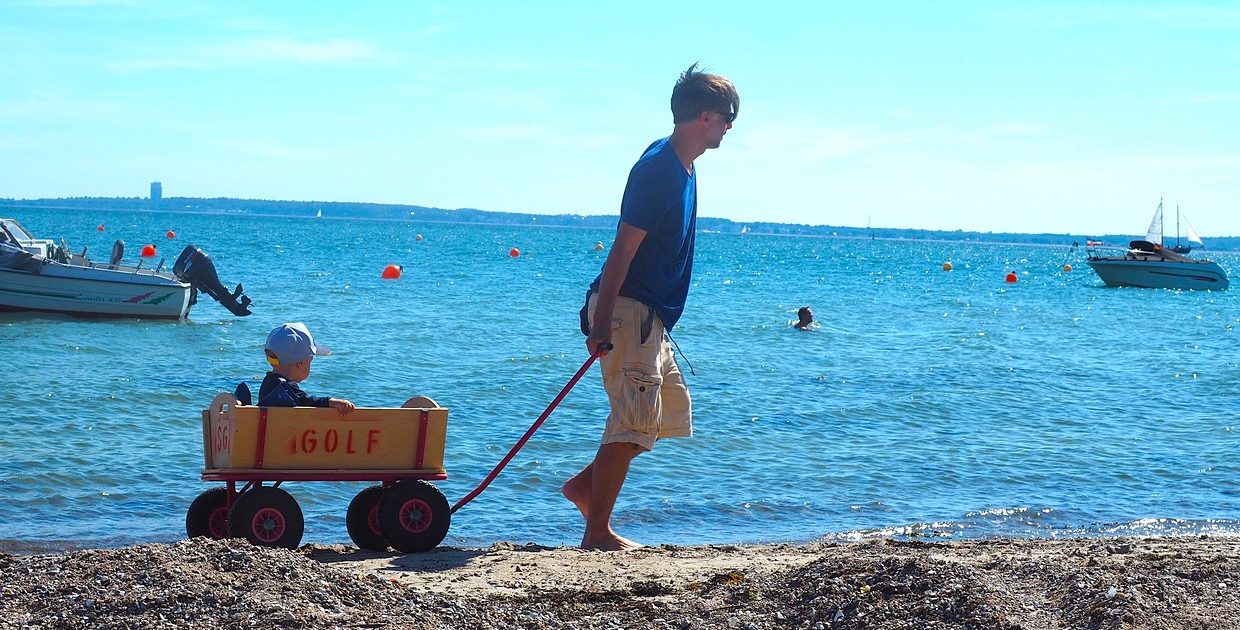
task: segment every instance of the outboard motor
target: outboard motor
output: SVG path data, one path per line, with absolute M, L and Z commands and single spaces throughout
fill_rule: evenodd
M 180 280 L 209 295 L 234 314 L 240 316 L 246 316 L 252 313 L 247 307 L 252 303 L 251 299 L 243 294 L 243 288 L 240 283 L 233 292 L 229 293 L 220 282 L 213 263 L 207 254 L 192 245 L 188 245 L 178 257 L 173 267 L 173 272 Z

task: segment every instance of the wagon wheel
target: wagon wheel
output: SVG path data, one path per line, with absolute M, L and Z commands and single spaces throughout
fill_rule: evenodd
M 262 546 L 295 549 L 300 542 L 304 529 L 303 514 L 295 499 L 287 492 L 279 488 L 259 486 L 251 489 L 237 496 L 227 518 L 229 536 L 248 539 L 251 543 Z
M 214 539 L 223 539 L 229 537 L 228 522 L 227 489 L 222 487 L 208 490 L 202 493 L 191 503 L 186 516 L 186 530 L 188 537 L 208 537 Z
M 438 545 L 446 535 L 450 524 L 450 512 L 447 500 L 436 487 L 423 480 L 404 480 L 388 488 L 379 502 L 378 511 L 379 528 L 387 542 L 394 548 L 405 553 L 427 551 Z
M 386 487 L 382 485 L 375 485 L 367 488 L 358 493 L 351 502 L 347 511 L 346 522 L 349 535 L 359 548 L 377 551 L 383 551 L 388 548 L 388 544 L 379 528 L 378 519 L 379 503 L 384 494 Z

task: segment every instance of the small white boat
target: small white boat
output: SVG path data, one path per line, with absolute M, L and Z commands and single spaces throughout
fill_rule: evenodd
M 1100 256 L 1096 250 L 1090 250 L 1086 262 L 1108 286 L 1202 290 L 1225 290 L 1230 286 L 1227 274 L 1218 264 L 1210 260 L 1192 259 L 1157 244 L 1142 240 L 1131 241 L 1129 248 L 1122 256 Z
M 58 244 L 49 239 L 37 239 L 14 219 L 0 218 L 0 311 L 38 311 L 64 313 L 81 316 L 181 319 L 187 317 L 191 306 L 196 303 L 197 290 L 202 290 L 238 316 L 249 315 L 250 298 L 244 295 L 240 284 L 231 295 L 220 284 L 212 263 L 205 253 L 191 245 L 185 248 L 171 271 L 164 269 L 162 260 L 155 268 L 144 268 L 141 261 L 134 266 L 122 264 L 123 242 L 117 240 L 109 263 L 92 262 L 87 258 L 85 249 L 80 253 L 71 253 L 64 241 Z
M 1131 241 L 1128 249 L 1117 255 L 1104 255 L 1098 252 L 1102 242 L 1087 241 L 1088 255 L 1086 262 L 1108 286 L 1120 286 L 1149 288 L 1226 290 L 1230 284 L 1224 268 L 1210 260 L 1185 257 L 1192 247 L 1180 245 L 1178 234 L 1180 218 L 1177 206 L 1177 246 L 1166 248 L 1163 244 L 1163 203 L 1161 198 L 1145 239 Z M 1188 230 L 1188 242 L 1205 245 L 1185 219 Z

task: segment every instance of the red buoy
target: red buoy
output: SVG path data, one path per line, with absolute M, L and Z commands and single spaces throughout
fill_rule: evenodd
M 1015 271 L 1009 272 L 1006 276 L 1006 283 L 1015 283 L 1019 280 L 1017 275 Z
M 511 248 L 509 252 L 509 256 L 515 258 L 520 256 L 520 251 L 518 248 L 514 247 L 512 248 Z
M 141 257 L 152 257 L 156 255 L 156 248 L 151 244 L 146 244 L 141 251 Z
M 97 226 L 97 231 L 102 232 L 105 230 L 104 225 L 101 224 Z
M 402 267 L 394 264 L 388 264 L 383 270 L 381 276 L 382 279 L 400 279 L 402 272 Z
M 166 237 L 169 239 L 174 239 L 176 235 L 174 231 L 170 229 L 166 233 Z

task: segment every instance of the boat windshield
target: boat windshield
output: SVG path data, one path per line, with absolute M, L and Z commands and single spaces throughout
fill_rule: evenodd
M 0 230 L 2 230 L 7 238 L 19 243 L 29 243 L 35 241 L 34 236 L 23 227 L 15 221 L 11 219 L 0 219 Z

